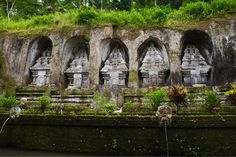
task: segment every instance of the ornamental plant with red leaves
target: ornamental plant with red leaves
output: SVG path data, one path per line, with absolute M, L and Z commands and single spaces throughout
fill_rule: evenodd
M 177 105 L 177 106 L 179 110 L 179 105 L 187 101 L 185 101 L 187 93 L 188 92 L 184 89 L 185 88 L 177 85 L 173 85 L 169 91 L 168 94 L 167 94 L 170 100 L 171 101 Z

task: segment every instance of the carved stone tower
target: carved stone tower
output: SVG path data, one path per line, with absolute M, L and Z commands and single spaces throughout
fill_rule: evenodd
M 155 85 L 164 85 L 165 81 L 165 74 L 168 69 L 168 67 L 164 59 L 163 55 L 161 51 L 155 47 L 153 43 L 151 43 L 147 50 L 147 51 L 143 60 L 142 63 L 141 67 L 139 69 L 143 82 L 142 86 Z
M 208 73 L 211 67 L 211 66 L 207 64 L 207 63 L 199 51 L 195 46 L 196 45 L 187 45 L 185 50 L 184 51 L 184 55 L 182 61 L 182 66 L 181 64 L 183 76 L 185 85 L 200 84 L 205 84 L 207 83 L 207 79 Z

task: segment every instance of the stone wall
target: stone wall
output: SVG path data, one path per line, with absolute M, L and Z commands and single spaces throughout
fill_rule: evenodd
M 0 145 L 3 146 L 24 148 L 40 150 L 44 150 L 68 152 L 72 152 L 85 155 L 145 155 L 166 156 L 166 147 L 164 127 L 159 126 L 158 117 L 152 116 L 120 116 L 118 115 L 108 116 L 36 116 L 24 115 L 18 119 L 10 120 L 5 127 L 0 137 Z M 169 155 L 178 156 L 236 156 L 236 143 L 234 139 L 236 138 L 236 116 L 218 116 L 214 115 L 188 116 L 177 116 L 173 116 L 171 125 L 167 128 L 169 149 Z M 7 116 L 1 115 L 0 118 L 0 123 L 3 123 Z
M 114 43 L 119 43 L 126 52 L 126 56 L 122 56 L 126 62 L 128 70 L 127 74 L 121 77 L 127 76 L 126 81 L 126 86 L 131 87 L 138 87 L 142 86 L 142 76 L 139 70 L 140 66 L 140 51 L 145 51 L 145 44 L 152 42 L 162 52 L 160 52 L 166 62 L 168 68 L 165 73 L 162 73 L 163 77 L 158 74 L 154 77 L 158 77 L 164 78 L 164 85 L 169 85 L 174 83 L 179 84 L 183 84 L 183 77 L 181 69 L 182 59 L 184 55 L 184 50 L 188 44 L 194 44 L 200 52 L 200 54 L 205 60 L 210 67 L 209 71 L 203 72 L 207 79 L 204 83 L 208 85 L 220 85 L 229 82 L 233 82 L 236 78 L 235 74 L 236 66 L 236 47 L 235 43 L 236 29 L 236 21 L 229 21 L 224 23 L 213 22 L 206 27 L 202 28 L 189 28 L 189 30 L 174 30 L 166 28 L 158 29 L 159 28 L 137 29 L 126 29 L 109 26 L 99 27 L 91 29 L 84 28 L 67 31 L 62 30 L 50 33 L 46 32 L 39 35 L 33 35 L 29 37 L 22 37 L 15 34 L 2 33 L 0 37 L 0 47 L 5 54 L 5 58 L 7 62 L 8 70 L 13 76 L 18 85 L 27 85 L 31 84 L 33 80 L 31 68 L 40 56 L 33 47 L 36 45 L 42 45 L 40 50 L 40 46 L 36 46 L 37 51 L 42 51 L 45 44 L 43 40 L 48 40 L 52 43 L 51 58 L 49 77 L 49 84 L 59 87 L 68 87 L 68 79 L 64 72 L 69 66 L 73 58 L 72 52 L 73 48 L 81 44 L 85 44 L 89 55 L 88 60 L 89 60 L 88 87 L 95 87 L 98 85 L 103 85 L 103 75 L 101 72 L 103 65 L 114 47 Z M 153 78 L 155 83 L 155 78 Z

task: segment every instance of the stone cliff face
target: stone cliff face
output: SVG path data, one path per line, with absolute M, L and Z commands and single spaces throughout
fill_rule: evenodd
M 172 84 L 185 84 L 183 77 L 188 75 L 190 80 L 195 78 L 194 74 L 203 75 L 199 77 L 200 81 L 193 82 L 197 84 L 218 85 L 230 82 L 236 81 L 236 21 L 231 20 L 223 24 L 212 22 L 207 28 L 191 29 L 184 31 L 170 29 L 166 28 L 160 29 L 156 28 L 133 30 L 125 29 L 109 26 L 100 27 L 92 29 L 84 29 L 84 28 L 73 30 L 67 33 L 60 31 L 49 33 L 44 33 L 25 38 L 19 36 L 15 34 L 2 33 L 0 36 L 0 48 L 3 51 L 7 66 L 7 70 L 13 77 L 18 85 L 28 85 L 35 81 L 43 83 L 43 85 L 54 84 L 59 87 L 66 87 L 74 82 L 83 86 L 84 74 L 77 72 L 72 72 L 69 81 L 65 71 L 71 66 L 83 66 L 84 62 L 80 62 L 84 56 L 79 56 L 82 48 L 88 59 L 88 80 L 85 85 L 89 87 L 94 87 L 98 85 L 104 85 L 107 81 L 111 84 L 121 84 L 130 87 L 139 87 L 144 85 L 155 85 L 160 86 Z M 191 61 L 196 61 L 197 66 L 203 67 L 205 64 L 211 69 L 203 73 L 196 68 L 185 71 L 186 75 L 183 75 L 182 67 L 183 57 L 190 45 L 193 45 L 199 53 L 190 59 L 185 60 L 186 64 Z M 50 64 L 49 73 L 39 68 L 35 74 L 32 67 L 39 65 Z M 141 72 L 141 67 L 144 63 L 150 69 Z M 164 71 L 155 67 L 163 63 Z M 151 44 L 155 52 L 149 52 Z M 204 64 L 199 63 L 199 59 L 204 60 Z M 45 77 L 49 78 L 49 82 L 45 81 Z M 113 80 L 116 76 L 118 81 Z M 117 52 L 112 51 L 117 48 Z M 125 71 L 121 68 L 126 67 Z M 103 67 L 103 73 L 100 72 Z M 156 68 L 155 72 L 151 71 Z M 194 49 L 191 53 L 195 53 Z

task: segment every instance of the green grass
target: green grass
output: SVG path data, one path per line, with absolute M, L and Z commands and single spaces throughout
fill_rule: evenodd
M 71 28 L 75 26 L 86 26 L 93 27 L 107 25 L 116 25 L 122 27 L 136 28 L 153 26 L 157 26 L 172 27 L 176 25 L 208 19 L 226 15 L 236 11 L 236 0 L 214 0 L 210 3 L 200 1 L 186 4 L 182 6 L 178 9 L 174 9 L 167 6 L 163 7 L 144 8 L 139 10 L 133 9 L 130 11 L 113 11 L 96 10 L 92 8 L 86 8 L 75 10 L 70 10 L 66 13 L 57 13 L 41 16 L 36 16 L 26 20 L 22 19 L 15 21 L 9 21 L 3 18 L 0 19 L 0 32 L 5 31 L 24 32 L 41 32 L 45 30 L 55 29 L 60 28 Z

